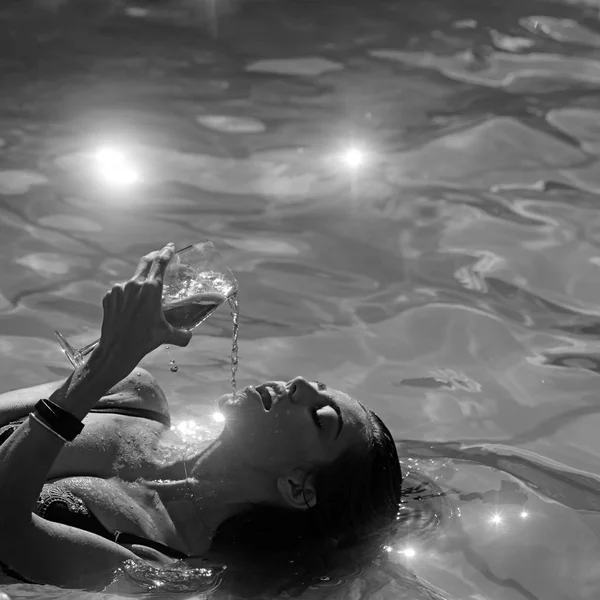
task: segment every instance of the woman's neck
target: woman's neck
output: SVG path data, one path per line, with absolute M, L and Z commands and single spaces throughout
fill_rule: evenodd
M 247 467 L 241 466 L 239 456 L 231 456 L 228 445 L 220 437 L 208 446 L 195 452 L 190 452 L 189 461 L 186 466 L 189 476 L 188 480 L 195 500 L 194 505 L 202 520 L 211 531 L 213 535 L 220 524 L 232 517 L 243 512 L 256 503 L 264 502 L 266 489 L 264 482 L 259 481 L 257 475 L 249 472 Z
M 205 553 L 209 548 L 215 533 L 220 524 L 261 500 L 254 491 L 260 487 L 252 480 L 253 485 L 248 485 L 249 480 L 248 473 L 243 473 L 236 461 L 228 456 L 227 448 L 220 438 L 208 444 L 193 442 L 181 447 L 178 460 L 170 464 L 160 475 L 160 479 L 145 483 L 158 494 L 176 529 L 191 553 L 197 555 Z M 261 496 L 265 496 L 263 487 Z

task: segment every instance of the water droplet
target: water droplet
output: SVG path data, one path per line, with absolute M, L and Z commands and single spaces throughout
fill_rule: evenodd
M 165 346 L 169 356 L 170 361 L 169 359 L 170 368 L 171 372 L 176 372 L 178 371 L 178 367 L 175 363 L 174 359 L 172 357 L 169 346 Z

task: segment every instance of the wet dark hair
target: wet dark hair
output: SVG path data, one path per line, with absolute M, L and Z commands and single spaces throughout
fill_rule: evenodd
M 248 597 L 265 592 L 266 585 L 271 593 L 295 588 L 303 589 L 338 565 L 348 563 L 349 550 L 354 558 L 354 562 L 374 557 L 381 549 L 391 524 L 395 522 L 401 499 L 402 475 L 395 442 L 387 427 L 375 413 L 365 408 L 366 414 L 365 424 L 367 445 L 350 449 L 332 463 L 313 472 L 317 501 L 315 505 L 305 510 L 288 509 L 269 505 L 256 505 L 249 510 L 226 521 L 217 530 L 211 548 L 211 554 L 222 557 L 228 568 L 224 583 L 233 593 Z

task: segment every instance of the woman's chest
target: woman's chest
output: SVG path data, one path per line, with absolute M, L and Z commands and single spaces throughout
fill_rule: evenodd
M 57 458 L 48 476 L 48 480 L 61 479 L 69 477 L 85 476 L 106 479 L 112 478 L 126 482 L 132 482 L 142 478 L 146 479 L 171 478 L 182 458 L 183 446 L 175 435 L 161 424 L 144 419 L 111 415 L 94 414 L 86 417 L 84 431 L 71 443 L 66 445 Z
M 170 545 L 177 545 L 177 535 L 174 524 L 158 493 L 143 483 L 139 482 L 128 482 L 118 479 L 105 479 L 81 476 L 63 479 L 44 488 L 56 486 L 59 495 L 73 497 L 100 523 L 104 530 L 112 536 L 118 531 L 134 534 Z M 87 529 L 85 525 L 81 527 Z

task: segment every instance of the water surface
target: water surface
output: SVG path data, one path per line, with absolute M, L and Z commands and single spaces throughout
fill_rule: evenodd
M 67 376 L 70 369 L 51 333 L 56 328 L 80 345 L 98 336 L 101 297 L 111 283 L 129 276 L 139 256 L 172 240 L 180 247 L 203 238 L 214 239 L 239 280 L 241 305 L 240 384 L 304 375 L 355 394 L 379 413 L 399 441 L 404 469 L 416 491 L 407 501 L 406 523 L 385 565 L 305 592 L 307 598 L 494 600 L 590 600 L 600 598 L 600 402 L 598 392 L 600 365 L 600 28 L 596 3 L 515 1 L 313 2 L 126 3 L 113 7 L 40 1 L 36 4 L 11 3 L 0 11 L 0 252 L 4 262 L 0 282 L 0 392 Z M 229 388 L 230 319 L 224 309 L 202 325 L 189 348 L 172 352 L 180 371 L 171 374 L 168 355 L 160 349 L 144 362 L 167 392 L 176 421 L 195 422 L 210 432 L 213 400 Z M 123 174 L 116 184 L 98 162 L 97 149 L 115 148 L 130 160 L 140 179 Z M 6 585 L 12 598 L 119 598 L 118 594 L 88 595 L 45 587 Z

